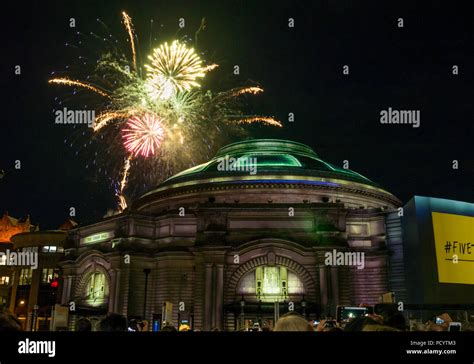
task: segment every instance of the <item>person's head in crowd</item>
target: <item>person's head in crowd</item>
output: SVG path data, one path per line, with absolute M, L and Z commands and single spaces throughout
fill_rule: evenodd
M 178 331 L 181 332 L 186 332 L 191 330 L 190 326 L 186 324 L 181 324 L 179 327 Z
M 426 331 L 448 331 L 449 325 L 452 321 L 453 321 L 448 313 L 444 313 L 436 317 L 442 320 L 441 321 L 440 323 L 439 323 L 431 321 L 431 320 L 426 323 L 425 326 Z
M 365 326 L 368 325 L 381 325 L 377 321 L 370 317 L 366 316 L 360 316 L 351 320 L 345 325 L 344 330 L 345 331 L 358 331 L 356 332 L 362 331 Z
M 252 329 L 251 327 L 250 331 L 259 332 L 261 331 L 261 328 L 259 323 L 257 322 L 256 322 L 252 325 Z
M 404 315 L 398 310 L 398 306 L 395 304 L 377 304 L 375 307 L 375 311 L 378 315 L 382 317 L 382 324 L 386 326 L 394 328 L 398 330 L 405 331 L 407 328 L 407 324 Z
M 314 331 L 313 328 L 307 320 L 301 315 L 295 312 L 290 312 L 281 316 L 277 322 L 275 326 L 274 331 Z
M 367 324 L 363 327 L 362 331 L 400 331 L 398 329 L 384 325 L 381 325 L 377 323 L 378 324 Z
M 128 331 L 132 331 L 136 332 L 141 330 L 140 329 L 138 321 L 135 319 L 131 319 L 130 321 L 129 319 L 128 330 Z
M 121 315 L 112 313 L 113 314 L 110 314 L 106 317 L 100 322 L 100 331 L 127 331 L 127 321 L 125 317 Z
M 177 331 L 176 327 L 170 324 L 166 324 L 162 327 L 161 331 L 168 332 L 177 332 Z
M 336 321 L 329 319 L 323 319 L 321 320 L 320 320 L 315 329 L 315 331 L 320 332 L 324 332 L 341 331 L 341 330 L 337 325 Z
M 474 323 L 470 323 L 470 322 L 465 321 L 463 322 L 462 323 L 462 331 L 466 331 L 470 332 L 474 331 Z
M 14 332 L 21 331 L 21 324 L 20 322 L 13 314 L 6 310 L 1 310 L 0 313 L 0 332 Z
M 77 331 L 82 332 L 88 332 L 92 331 L 92 325 L 90 321 L 86 318 L 82 318 L 78 320 L 77 325 Z

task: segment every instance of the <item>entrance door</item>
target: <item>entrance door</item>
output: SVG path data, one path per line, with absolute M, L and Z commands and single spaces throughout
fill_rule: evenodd
M 273 316 L 267 315 L 259 315 L 245 314 L 243 320 L 241 319 L 238 325 L 238 331 L 272 331 L 274 326 L 274 320 Z

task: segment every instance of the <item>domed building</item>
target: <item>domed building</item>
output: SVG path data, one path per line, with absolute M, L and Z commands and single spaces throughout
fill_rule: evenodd
M 385 215 L 402 204 L 397 198 L 367 178 L 353 171 L 335 166 L 323 160 L 308 146 L 291 141 L 262 139 L 235 143 L 222 148 L 212 160 L 175 175 L 140 197 L 123 213 L 71 231 L 63 263 L 62 304 L 74 302 L 76 310 L 71 317 L 70 326 L 81 316 L 99 317 L 109 312 L 150 320 L 155 330 L 164 320 L 177 325 L 186 324 L 195 329 L 240 330 L 255 322 L 272 327 L 278 315 L 293 309 L 302 313 L 309 319 L 334 314 L 336 305 L 343 305 L 378 302 L 380 296 L 389 290 L 387 274 L 388 254 L 386 243 Z M 355 255 L 361 253 L 362 261 L 355 265 Z

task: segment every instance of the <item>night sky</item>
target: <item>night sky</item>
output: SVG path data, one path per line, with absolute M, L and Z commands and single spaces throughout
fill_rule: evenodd
M 241 0 L 207 2 L 193 1 L 101 1 L 38 1 L 23 5 L 14 1 L 5 8 L 3 15 L 2 64 L 3 108 L 0 169 L 6 171 L 0 182 L 0 214 L 7 210 L 14 218 L 31 214 L 31 220 L 43 229 L 55 228 L 65 220 L 72 205 L 76 208 L 76 220 L 82 224 L 98 221 L 116 203 L 110 181 L 96 177 L 85 155 L 76 155 L 63 140 L 72 136 L 70 126 L 54 124 L 54 97 L 66 95 L 70 90 L 46 84 L 51 72 L 74 62 L 64 44 L 74 39 L 74 32 L 106 31 L 97 24 L 98 17 L 109 27 L 111 33 L 126 44 L 127 36 L 122 27 L 120 14 L 123 9 L 132 17 L 144 53 L 149 49 L 150 19 L 154 19 L 153 45 L 173 38 L 179 28 L 177 19 L 184 18 L 187 26 L 178 34 L 193 36 L 204 16 L 208 27 L 200 34 L 199 46 L 209 59 L 221 65 L 208 86 L 214 88 L 238 86 L 252 81 L 264 86 L 265 94 L 249 99 L 248 111 L 271 115 L 285 122 L 284 128 L 254 127 L 252 136 L 293 140 L 310 145 L 325 160 L 340 166 L 346 158 L 350 163 L 350 168 L 366 176 L 406 202 L 415 194 L 474 202 L 473 75 L 474 7 L 466 2 L 436 1 L 425 3 L 410 1 L 408 6 L 401 6 L 399 1 L 375 1 L 363 7 L 354 1 L 257 1 Z M 381 125 L 379 112 L 388 108 L 421 111 L 421 125 L 418 129 L 408 125 Z M 232 75 L 233 65 L 240 65 L 240 76 Z M 22 75 L 14 75 L 14 65 L 21 65 Z M 343 65 L 350 65 L 350 75 L 343 75 Z M 459 75 L 452 75 L 452 65 L 459 65 Z M 76 28 L 69 28 L 70 17 L 76 18 Z M 295 28 L 288 28 L 288 18 L 294 18 Z M 14 170 L 15 160 L 21 160 L 21 170 Z M 290 111 L 296 116 L 293 123 L 287 122 Z M 397 27 L 397 18 L 403 18 L 404 28 Z M 459 170 L 453 170 L 452 162 L 459 160 Z

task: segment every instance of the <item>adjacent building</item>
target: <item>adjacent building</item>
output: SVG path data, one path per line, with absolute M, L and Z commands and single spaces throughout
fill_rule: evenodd
M 436 315 L 445 312 L 449 313 L 453 319 L 466 322 L 474 320 L 474 203 L 420 196 L 415 196 L 398 211 L 389 214 L 387 218 L 387 245 L 390 251 L 389 274 L 390 290 L 395 293 L 398 301 L 405 303 L 404 309 L 408 316 L 422 318 L 422 322 L 432 319 Z
M 11 238 L 16 234 L 24 232 L 37 231 L 39 227 L 31 224 L 29 216 L 21 219 L 15 218 L 9 215 L 6 211 L 0 220 L 0 253 L 5 253 L 9 250 L 13 249 Z M 8 308 L 12 281 L 13 277 L 13 270 L 4 263 L 6 263 L 5 258 L 0 258 L 0 308 Z
M 60 288 L 60 272 L 59 261 L 63 258 L 64 246 L 67 236 L 67 230 L 78 226 L 75 222 L 69 219 L 58 228 L 58 230 L 50 230 L 40 231 L 37 226 L 30 225 L 18 231 L 18 227 L 11 236 L 8 243 L 1 244 L 0 266 L 2 289 L 2 306 L 17 316 L 21 323 L 24 330 L 32 331 L 49 330 L 52 310 L 58 300 L 58 292 Z M 17 228 L 21 222 L 16 224 Z

